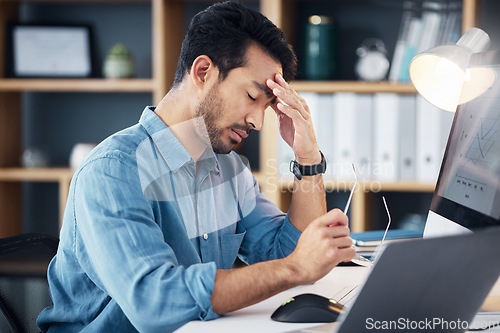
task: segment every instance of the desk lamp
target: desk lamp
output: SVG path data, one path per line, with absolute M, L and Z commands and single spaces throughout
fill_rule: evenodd
M 457 106 L 478 97 L 492 85 L 495 79 L 495 73 L 486 67 L 469 67 L 469 60 L 474 53 L 486 51 L 490 44 L 490 39 L 487 33 L 478 28 L 469 28 L 455 44 L 438 46 L 423 52 L 415 57 L 410 64 L 409 71 L 411 80 L 418 92 L 427 100 L 434 105 L 442 109 L 454 112 Z

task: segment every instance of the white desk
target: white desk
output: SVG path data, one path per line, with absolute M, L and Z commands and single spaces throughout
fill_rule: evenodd
M 182 327 L 175 332 L 180 333 L 223 333 L 227 332 L 250 333 L 271 333 L 286 332 L 291 333 L 295 331 L 305 330 L 308 328 L 314 329 L 314 332 L 332 332 L 338 323 L 324 324 L 310 324 L 282 323 L 271 320 L 270 316 L 283 302 L 294 296 L 304 293 L 315 293 L 329 298 L 333 297 L 340 291 L 347 286 L 351 286 L 363 283 L 371 270 L 363 267 L 336 267 L 326 276 L 314 284 L 295 288 L 285 291 L 266 300 L 249 307 L 227 314 L 213 321 L 192 321 Z M 493 299 L 500 299 L 500 278 L 490 293 Z M 497 328 L 492 330 L 482 332 L 499 332 L 500 330 Z M 495 315 L 491 320 L 498 320 L 499 316 Z M 489 311 L 499 311 L 497 310 L 489 309 Z
M 310 324 L 282 323 L 271 320 L 270 316 L 283 302 L 294 296 L 304 293 L 314 293 L 328 297 L 333 297 L 346 286 L 356 285 L 363 282 L 368 275 L 369 269 L 362 267 L 336 267 L 326 276 L 314 284 L 295 288 L 285 291 L 257 304 L 225 315 L 213 321 L 191 321 L 175 332 L 182 333 L 219 333 L 223 332 L 254 333 L 264 333 L 285 332 L 321 326 L 330 331 L 337 324 Z

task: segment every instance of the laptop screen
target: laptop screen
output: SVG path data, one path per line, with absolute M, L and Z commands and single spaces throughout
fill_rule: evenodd
M 471 58 L 470 66 L 485 71 L 490 71 L 489 76 L 494 75 L 495 79 L 491 87 L 480 96 L 468 102 L 458 106 L 453 122 L 435 191 L 433 197 L 423 237 L 437 236 L 496 225 L 500 225 L 500 51 L 477 53 Z

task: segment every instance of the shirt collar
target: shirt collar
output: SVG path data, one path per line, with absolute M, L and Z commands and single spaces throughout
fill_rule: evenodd
M 176 172 L 183 166 L 189 163 L 194 164 L 194 160 L 177 138 L 168 127 L 155 112 L 156 107 L 152 106 L 147 106 L 144 110 L 139 121 L 139 122 L 145 129 L 151 138 L 155 146 L 162 158 L 167 164 L 169 168 L 172 172 Z M 212 150 L 204 152 L 199 160 L 200 164 L 210 169 L 214 169 L 219 170 L 219 167 L 216 155 Z

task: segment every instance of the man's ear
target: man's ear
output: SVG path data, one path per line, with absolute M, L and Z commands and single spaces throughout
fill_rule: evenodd
M 194 85 L 200 87 L 204 85 L 209 79 L 215 75 L 218 75 L 218 72 L 215 67 L 212 61 L 209 56 L 203 55 L 199 55 L 193 62 L 190 72 L 190 77 L 192 78 Z

